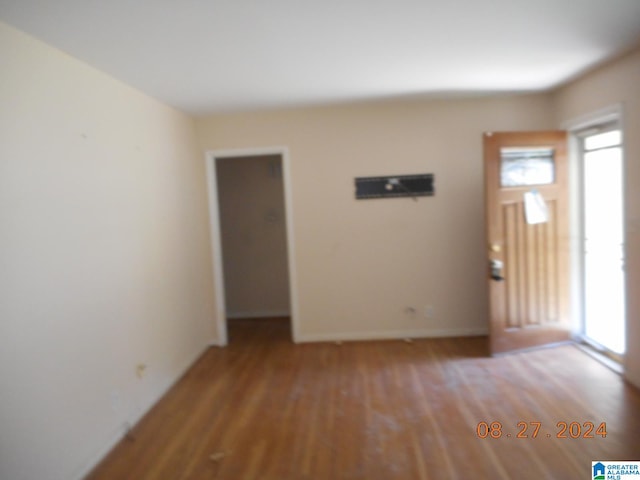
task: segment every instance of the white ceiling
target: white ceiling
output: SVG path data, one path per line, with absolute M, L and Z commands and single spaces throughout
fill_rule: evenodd
M 215 112 L 401 96 L 439 96 L 528 91 L 551 88 L 637 43 L 640 38 L 640 0 L 442 0 L 233 0 L 0 0 L 0 19 L 179 109 L 198 115 Z

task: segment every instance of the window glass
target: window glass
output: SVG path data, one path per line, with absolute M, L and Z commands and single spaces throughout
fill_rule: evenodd
M 537 185 L 544 185 L 553 184 L 555 179 L 554 149 L 546 147 L 512 147 L 501 149 L 501 185 L 504 187 L 515 187 Z
M 590 136 L 585 138 L 584 143 L 585 150 L 591 150 L 604 148 L 619 145 L 621 142 L 621 130 L 615 130 Z

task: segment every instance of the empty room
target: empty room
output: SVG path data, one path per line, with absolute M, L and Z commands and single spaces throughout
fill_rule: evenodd
M 628 478 L 640 473 L 640 1 L 549 0 L 321 2 L 257 1 L 164 2 L 0 0 L 0 480 L 86 480 L 515 479 Z

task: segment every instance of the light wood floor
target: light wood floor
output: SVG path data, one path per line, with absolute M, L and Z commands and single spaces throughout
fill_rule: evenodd
M 276 320 L 231 321 L 229 348 L 210 348 L 157 406 L 132 431 L 134 439 L 124 439 L 89 478 L 93 480 L 116 479 L 332 480 L 337 479 L 589 479 L 592 460 L 640 460 L 640 394 L 616 374 L 571 345 L 493 358 L 487 357 L 487 338 L 370 342 L 335 344 L 291 344 L 287 322 Z M 586 432 L 585 422 L 606 423 L 607 437 L 583 438 L 557 438 L 559 422 L 578 422 L 581 436 Z M 501 438 L 478 438 L 477 427 L 480 422 L 502 422 Z M 526 422 L 528 438 L 517 438 L 519 422 Z M 537 438 L 531 438 L 535 426 L 529 422 L 541 422 Z

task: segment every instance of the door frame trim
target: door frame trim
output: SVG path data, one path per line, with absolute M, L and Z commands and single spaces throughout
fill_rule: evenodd
M 623 183 L 622 187 L 623 203 L 623 236 L 624 240 L 623 253 L 625 260 L 627 256 L 626 193 L 626 158 L 624 154 L 624 104 L 617 103 L 569 120 L 564 121 L 560 124 L 568 133 L 569 187 L 570 239 L 571 265 L 570 269 L 571 293 L 570 299 L 575 321 L 572 336 L 576 342 L 589 342 L 585 336 L 585 314 L 584 307 L 585 297 L 584 282 L 585 278 L 584 251 L 583 239 L 584 235 L 584 204 L 582 150 L 580 134 L 591 128 L 613 123 L 623 132 Z M 628 304 L 628 289 L 625 272 L 625 300 Z M 625 315 L 625 329 L 629 318 Z
M 293 224 L 293 209 L 290 153 L 287 147 L 265 147 L 263 148 L 212 150 L 205 153 L 210 222 L 210 226 L 214 288 L 216 300 L 216 311 L 215 326 L 218 339 L 212 344 L 225 347 L 228 343 L 227 316 L 224 283 L 222 245 L 218 193 L 216 160 L 222 158 L 240 158 L 257 156 L 280 155 L 282 162 L 283 182 L 285 206 L 285 213 L 289 283 L 291 325 L 293 342 L 298 343 L 298 304 L 295 257 L 295 240 Z

